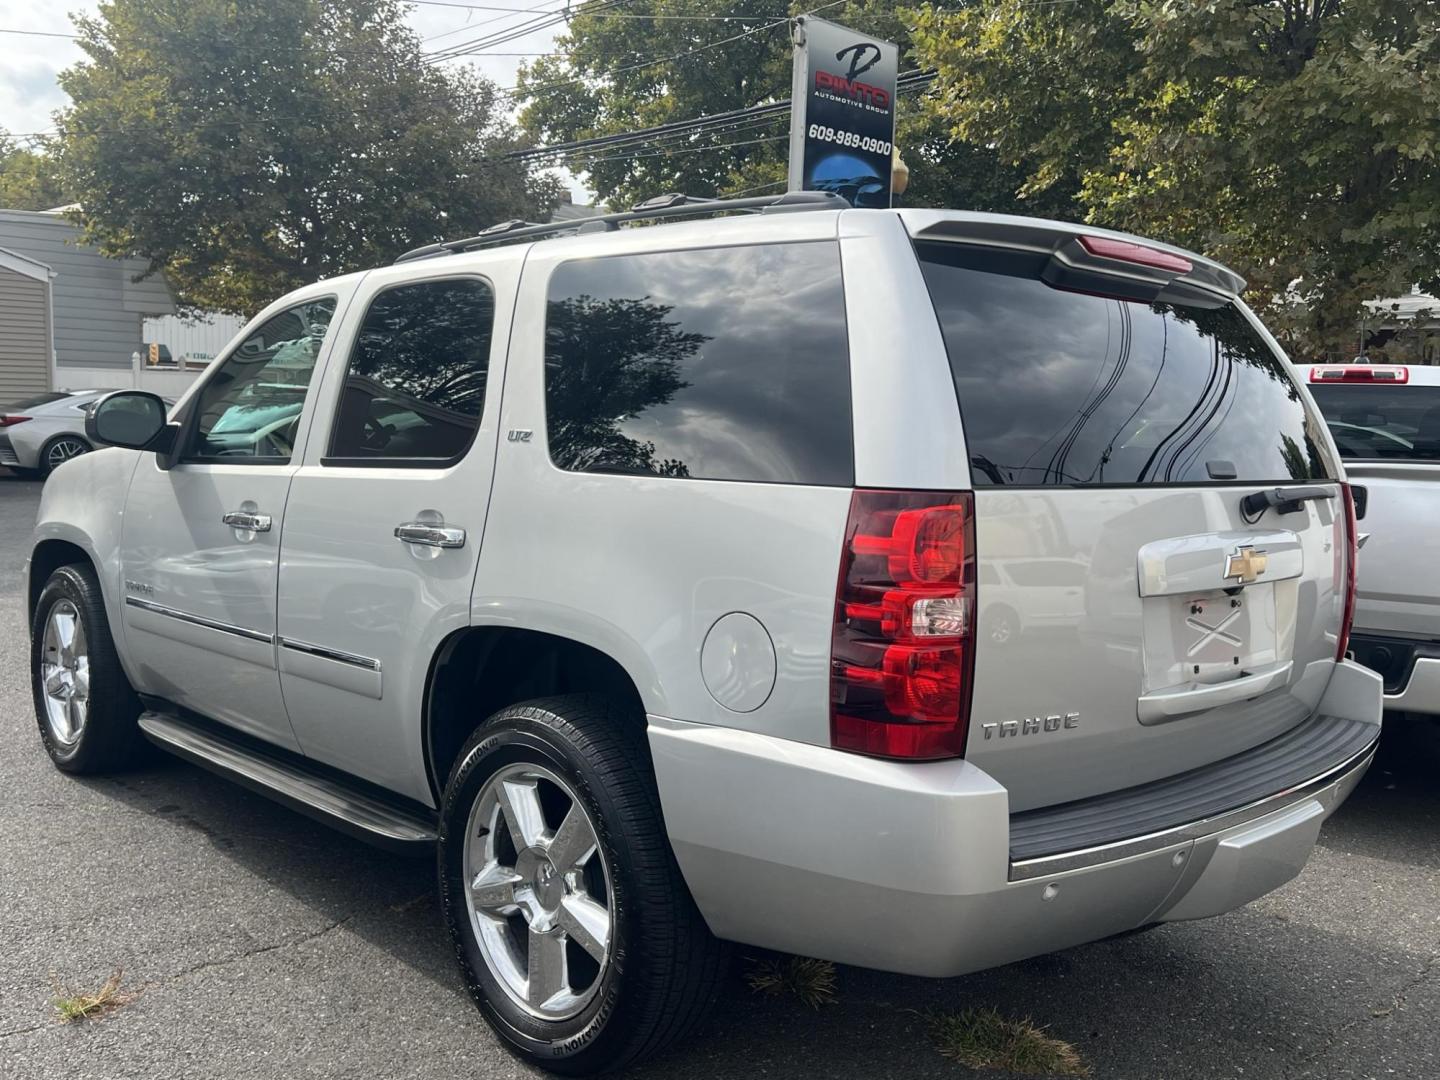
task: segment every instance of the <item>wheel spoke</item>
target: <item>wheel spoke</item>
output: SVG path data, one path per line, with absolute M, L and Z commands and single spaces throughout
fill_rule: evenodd
M 65 703 L 65 715 L 68 728 L 67 737 L 72 737 L 79 731 L 84 721 L 84 705 L 77 697 L 72 694 Z
M 507 780 L 500 784 L 498 795 L 508 825 L 517 848 L 543 847 L 546 841 L 546 826 L 536 783 L 532 780 Z
M 45 692 L 48 696 L 61 700 L 65 698 L 68 687 L 65 677 L 65 669 L 57 665 L 43 664 L 42 671 Z
M 563 898 L 558 914 L 558 922 L 570 937 L 598 962 L 604 959 L 609 940 L 610 920 L 606 907 L 583 895 L 576 893 Z
M 73 694 L 88 702 L 89 688 L 89 680 L 88 661 L 82 657 L 73 672 Z
M 540 1008 L 559 994 L 569 989 L 564 935 L 556 932 L 540 933 L 531 930 L 528 939 L 528 975 L 526 991 L 526 999 L 533 1007 Z
M 71 615 L 61 612 L 56 612 L 52 617 L 56 632 L 59 656 L 62 662 L 68 664 L 72 658 L 77 620 Z
M 515 907 L 514 886 L 523 879 L 513 869 L 492 863 L 484 867 L 471 882 L 470 887 L 476 908 L 500 914 Z
M 563 872 L 580 867 L 596 848 L 597 841 L 592 827 L 580 803 L 575 801 L 548 845 L 547 854 L 557 870 Z

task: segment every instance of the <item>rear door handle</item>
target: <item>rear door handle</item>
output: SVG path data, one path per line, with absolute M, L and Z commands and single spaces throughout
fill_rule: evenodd
M 222 514 L 222 523 L 237 529 L 254 532 L 267 532 L 271 530 L 272 520 L 269 515 L 242 511 L 232 511 Z
M 467 534 L 463 528 L 426 522 L 414 521 L 398 525 L 394 530 L 395 537 L 405 543 L 438 548 L 460 548 L 464 546 Z

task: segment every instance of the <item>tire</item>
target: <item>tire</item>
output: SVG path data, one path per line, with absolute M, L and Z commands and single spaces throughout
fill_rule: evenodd
M 682 879 L 665 833 L 641 718 L 602 695 L 573 695 L 531 701 L 501 710 L 484 723 L 463 747 L 448 781 L 442 806 L 438 864 L 442 903 L 467 986 L 481 1013 L 506 1045 L 523 1060 L 552 1072 L 579 1076 L 617 1069 L 659 1050 L 689 1032 L 712 1004 L 728 967 L 728 947 L 711 936 Z M 521 950 L 528 977 L 536 956 L 564 956 L 561 983 L 545 975 L 517 982 Z M 542 828 L 527 826 L 542 842 L 520 849 L 524 836 L 510 827 L 512 813 L 525 818 L 527 805 L 540 807 Z M 605 945 L 600 948 L 594 907 L 602 904 L 608 920 Z M 556 860 L 549 872 L 535 862 L 540 850 Z M 580 827 L 568 828 L 577 806 L 588 816 Z M 491 883 L 472 894 L 469 884 L 484 874 Z M 567 911 L 589 911 L 583 926 Z M 572 859 L 564 849 L 591 852 Z
M 41 740 L 55 767 L 69 773 L 90 774 L 122 771 L 140 763 L 148 754 L 148 745 L 136 723 L 142 708 L 121 667 L 111 637 L 100 587 L 90 566 L 75 563 L 55 569 L 39 596 L 31 626 L 31 655 L 32 691 Z M 71 623 L 70 644 L 62 647 L 66 622 Z M 47 680 L 56 682 L 56 693 L 47 693 Z M 77 712 L 70 704 L 83 701 L 83 709 Z
M 51 439 L 44 444 L 37 460 L 39 474 L 43 478 L 48 477 L 60 464 L 69 459 L 89 452 L 93 449 L 86 439 L 73 434 L 62 434 Z

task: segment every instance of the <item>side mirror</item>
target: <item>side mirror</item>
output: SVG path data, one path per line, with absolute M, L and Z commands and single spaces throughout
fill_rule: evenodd
M 167 410 L 162 399 L 154 394 L 142 391 L 122 390 L 110 394 L 98 400 L 88 413 L 85 423 L 87 437 L 94 443 L 140 450 L 163 450 L 159 443 L 167 441 L 161 437 L 167 432 L 166 418 Z
M 1357 521 L 1365 518 L 1368 507 L 1368 488 L 1362 485 L 1355 485 L 1351 484 L 1351 492 L 1356 514 Z

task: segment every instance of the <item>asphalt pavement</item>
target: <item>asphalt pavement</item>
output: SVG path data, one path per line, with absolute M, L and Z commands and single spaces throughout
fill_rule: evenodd
M 431 864 L 383 854 L 178 760 L 118 778 L 76 780 L 53 770 L 40 747 L 31 704 L 20 572 L 41 486 L 0 474 L 0 1076 L 21 1080 L 96 1078 L 506 1077 L 533 1074 L 501 1051 L 465 995 L 442 925 Z M 1348 803 L 1327 824 L 1312 862 L 1297 880 L 1237 913 L 1201 923 L 1173 925 L 955 980 L 931 981 L 841 968 L 838 1003 L 814 1012 L 796 1000 L 757 998 L 736 973 L 719 1007 L 689 1044 L 629 1075 L 646 1078 L 855 1077 L 996 1077 L 963 1069 L 937 1054 L 927 1038 L 925 1014 L 983 1005 L 1036 1022 L 1075 1045 L 1102 1079 L 1431 1077 L 1440 1072 L 1440 776 L 1388 734 L 1380 760 Z M 118 967 L 135 1000 L 99 1021 L 58 1024 L 52 1002 L 57 988 L 94 990 Z

